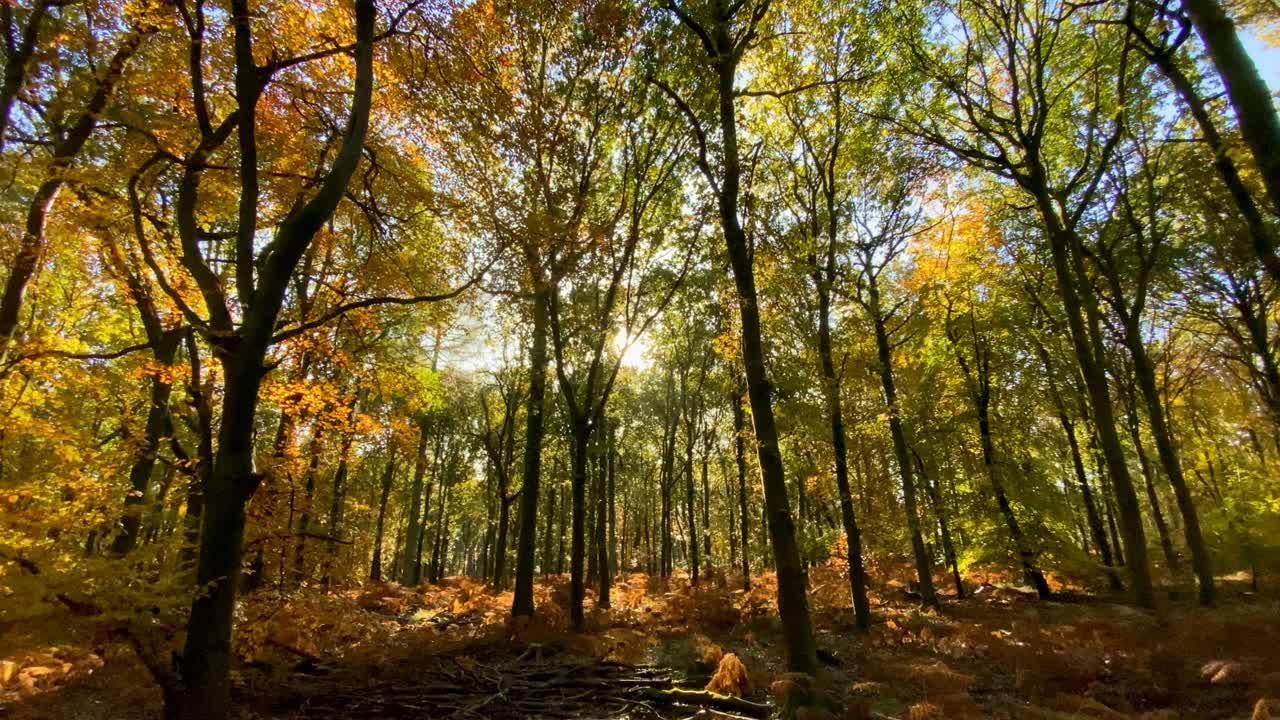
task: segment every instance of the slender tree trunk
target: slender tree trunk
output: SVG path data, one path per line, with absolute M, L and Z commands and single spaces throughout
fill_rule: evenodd
M 573 423 L 571 496 L 572 508 L 571 513 L 572 521 L 570 559 L 570 608 L 571 624 L 575 630 L 582 630 L 584 622 L 583 603 L 585 594 L 584 569 L 586 550 L 585 524 L 586 518 L 586 496 L 588 449 L 591 427 L 586 421 L 574 418 Z
M 556 487 L 553 483 L 549 488 L 546 512 L 546 524 L 543 541 L 542 571 L 544 575 L 550 575 L 555 565 L 552 542 L 554 525 L 554 521 L 557 516 L 556 505 Z
M 534 579 L 538 500 L 541 472 L 541 462 L 546 384 L 548 319 L 547 308 L 549 288 L 538 286 L 533 302 L 533 324 L 530 348 L 530 375 L 524 453 L 524 467 L 520 505 L 520 532 L 517 546 L 516 573 L 512 612 L 513 616 L 532 616 L 534 612 L 533 583 Z
M 687 520 L 687 550 L 689 557 L 691 572 L 691 582 L 696 587 L 699 582 L 699 538 L 697 528 L 697 517 L 695 498 L 695 487 L 693 453 L 694 439 L 692 435 L 693 423 L 686 422 L 685 457 L 683 471 L 685 478 L 685 513 Z
M 430 432 L 428 422 L 424 419 L 419 422 L 419 434 L 415 457 L 408 518 L 408 523 L 403 555 L 399 557 L 400 569 L 400 583 L 416 587 L 420 580 L 420 568 L 417 563 L 417 550 L 422 532 L 422 526 L 420 512 L 425 474 L 427 469 L 427 458 Z
M 608 543 L 608 499 L 607 456 L 598 457 L 596 468 L 598 477 L 594 485 L 596 489 L 596 533 L 598 593 L 596 608 L 608 608 L 610 604 L 610 588 L 612 580 L 609 570 Z M 598 417 L 597 422 L 598 445 L 605 455 L 609 450 L 606 438 L 608 430 L 603 417 Z
M 1046 373 L 1051 398 L 1053 402 L 1059 423 L 1066 437 L 1072 461 L 1073 471 L 1080 493 L 1093 543 L 1098 549 L 1107 570 L 1108 581 L 1112 590 L 1118 592 L 1123 591 L 1123 584 L 1115 570 L 1110 546 L 1107 540 L 1106 531 L 1089 483 L 1074 423 L 1068 415 L 1065 402 L 1053 378 L 1053 368 L 1047 347 L 1037 340 L 1037 350 Z
M 306 563 L 306 542 L 307 536 L 311 531 L 310 527 L 316 480 L 319 465 L 321 444 L 323 433 L 318 425 L 312 436 L 307 470 L 305 479 L 303 503 L 298 526 L 299 533 L 296 539 L 293 573 L 293 582 L 295 586 L 300 585 L 305 577 Z
M 749 591 L 751 582 L 749 548 L 750 544 L 750 513 L 748 509 L 748 494 L 745 443 L 745 413 L 742 406 L 743 391 L 739 389 L 730 395 L 734 427 L 734 438 L 735 458 L 738 486 L 738 499 L 741 524 L 742 568 L 744 589 Z
M 766 366 L 753 264 L 748 241 L 739 219 L 739 188 L 741 175 L 735 103 L 737 54 L 729 53 L 717 60 L 719 128 L 721 133 L 723 170 L 718 195 L 719 216 L 736 289 L 741 323 L 741 350 L 756 439 L 757 454 L 764 488 L 765 504 L 778 584 L 778 606 L 786 642 L 788 670 L 813 674 L 817 669 L 816 647 L 807 599 L 807 580 L 796 538 L 795 525 L 790 510 L 773 406 L 772 389 Z M 714 46 L 720 48 L 734 47 L 726 22 L 717 22 L 714 32 Z
M 1134 362 L 1134 376 L 1146 405 L 1151 432 L 1156 444 L 1158 457 L 1173 490 L 1183 522 L 1183 531 L 1199 586 L 1199 603 L 1204 606 L 1213 606 L 1215 602 L 1215 588 L 1210 558 L 1202 537 L 1197 510 L 1184 476 L 1171 430 L 1168 426 L 1156 382 L 1154 369 L 1137 327 L 1135 318 L 1125 333 L 1125 341 Z M 1158 504 L 1153 504 L 1153 510 L 1158 511 Z M 1280 143 L 1274 149 L 1280 153 Z
M 830 320 L 830 290 L 823 277 L 815 277 L 818 293 L 818 347 L 823 376 L 825 397 L 834 455 L 835 476 L 839 498 L 842 524 L 846 539 L 848 574 L 857 628 L 865 632 L 870 626 L 870 608 L 867 596 L 860 530 L 858 526 L 849 481 L 847 441 L 843 423 L 840 379 L 836 371 L 832 351 Z M 828 251 L 828 271 L 834 263 L 834 245 Z
M 1145 485 L 1148 502 L 1151 508 L 1152 519 L 1157 529 L 1167 566 L 1172 573 L 1179 569 L 1179 563 L 1164 516 L 1154 482 L 1154 472 L 1142 442 L 1138 416 L 1130 397 L 1130 403 L 1126 409 L 1126 424 L 1138 458 Z
M 185 334 L 184 330 L 164 332 L 158 344 L 153 346 L 153 356 L 159 367 L 151 379 L 150 398 L 146 423 L 142 442 L 130 470 L 130 489 L 126 494 L 119 532 L 112 541 L 111 550 L 114 555 L 125 555 L 135 547 L 141 525 L 141 514 L 148 492 L 160 445 L 166 433 L 172 433 L 172 425 L 168 407 L 172 386 L 169 376 L 169 370 L 176 358 L 179 346 Z
M 1070 336 L 1089 398 L 1089 404 L 1109 476 L 1117 491 L 1117 499 L 1122 517 L 1128 569 L 1135 601 L 1139 606 L 1150 607 L 1153 603 L 1153 591 L 1140 508 L 1117 431 L 1103 356 L 1100 312 L 1097 299 L 1080 256 L 1081 241 L 1074 231 L 1063 226 L 1051 199 L 1042 184 L 1031 188 L 1047 230 L 1059 292 L 1064 305 Z
M 382 554 L 384 538 L 385 516 L 387 504 L 393 484 L 396 463 L 395 450 L 393 446 L 382 477 L 378 512 L 376 520 L 373 553 L 369 576 L 371 581 L 376 583 L 382 581 Z
M 936 608 L 940 606 L 932 580 L 932 564 L 923 542 L 914 480 L 907 442 L 901 421 L 892 364 L 892 352 L 880 304 L 879 291 L 874 279 L 868 286 L 870 312 L 874 325 L 879 363 L 880 376 L 888 414 L 889 429 L 901 478 L 908 525 L 920 588 L 921 599 L 925 605 Z
M 944 556 L 944 560 L 952 572 L 957 599 L 963 599 L 966 594 L 961 574 L 958 568 L 958 559 L 956 550 L 951 536 L 946 509 L 943 503 L 940 488 L 940 483 L 926 473 L 923 460 L 917 451 L 912 447 L 912 453 L 915 459 L 920 478 L 925 488 L 937 519 Z

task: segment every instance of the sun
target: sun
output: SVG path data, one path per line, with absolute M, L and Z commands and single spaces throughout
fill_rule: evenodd
M 635 337 L 629 337 L 625 329 L 620 329 L 611 343 L 614 351 L 621 354 L 621 362 L 623 366 L 640 370 L 646 370 L 651 364 L 648 354 L 650 347 L 648 340 L 643 334 Z

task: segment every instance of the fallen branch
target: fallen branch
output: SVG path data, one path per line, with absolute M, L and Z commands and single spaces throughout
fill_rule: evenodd
M 724 695 L 710 691 L 682 688 L 660 689 L 649 687 L 637 688 L 636 694 L 648 700 L 670 704 L 680 704 L 701 706 L 743 714 L 755 718 L 765 718 L 770 714 L 771 708 L 768 704 L 755 703 L 732 695 Z

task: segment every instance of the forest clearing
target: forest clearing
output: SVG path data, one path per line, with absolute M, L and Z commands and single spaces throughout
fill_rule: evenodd
M 22 718 L 728 718 L 926 720 L 932 718 L 1280 718 L 1280 133 L 1280 4 L 1261 0 L 2 0 L 0 29 L 0 716 Z

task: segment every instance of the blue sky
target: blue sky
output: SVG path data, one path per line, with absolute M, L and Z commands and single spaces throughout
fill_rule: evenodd
M 1247 51 L 1252 55 L 1260 71 L 1273 93 L 1280 90 L 1280 48 L 1267 45 L 1258 39 L 1253 34 L 1245 32 L 1243 39 Z

